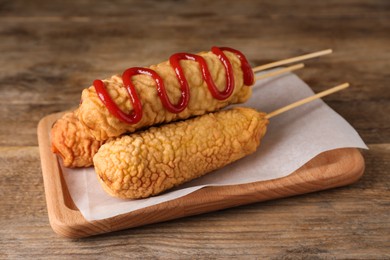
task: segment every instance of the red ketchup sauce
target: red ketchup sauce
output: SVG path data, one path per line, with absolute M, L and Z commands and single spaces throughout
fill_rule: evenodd
M 142 105 L 134 85 L 131 78 L 136 75 L 146 75 L 151 77 L 155 82 L 158 95 L 164 107 L 171 113 L 180 113 L 187 107 L 190 97 L 190 92 L 188 83 L 180 63 L 181 60 L 190 60 L 199 63 L 203 78 L 207 85 L 209 90 L 213 97 L 219 100 L 224 100 L 228 98 L 232 95 L 234 88 L 234 75 L 232 65 L 226 56 L 222 51 L 228 51 L 234 53 L 241 60 L 241 68 L 243 72 L 243 76 L 244 84 L 248 86 L 252 85 L 254 81 L 254 74 L 245 56 L 240 51 L 226 47 L 212 47 L 211 52 L 217 56 L 225 68 L 226 74 L 226 88 L 220 92 L 217 88 L 212 78 L 205 59 L 201 56 L 187 53 L 177 53 L 172 55 L 169 60 L 171 66 L 174 70 L 178 79 L 181 89 L 181 98 L 177 104 L 172 104 L 167 94 L 163 80 L 155 71 L 148 68 L 135 67 L 127 69 L 122 76 L 123 83 L 128 93 L 133 109 L 132 113 L 128 114 L 124 112 L 117 106 L 108 93 L 102 80 L 95 80 L 93 84 L 99 98 L 109 111 L 113 115 L 123 122 L 129 124 L 136 124 L 142 119 Z

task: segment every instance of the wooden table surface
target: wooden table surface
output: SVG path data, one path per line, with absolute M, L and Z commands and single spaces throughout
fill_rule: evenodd
M 0 170 L 0 258 L 44 258 L 71 257 L 98 258 L 115 257 L 154 258 L 288 258 L 346 258 L 379 259 L 390 258 L 390 178 L 389 173 L 390 143 L 390 1 L 378 1 L 171 1 L 48 1 L 0 1 Z M 78 106 L 81 91 L 97 78 L 105 78 L 133 66 L 145 66 L 165 60 L 173 53 L 181 51 L 196 52 L 210 49 L 214 44 L 235 47 L 245 53 L 252 64 L 256 65 L 309 52 L 330 48 L 336 51 L 333 55 L 307 62 L 307 68 L 296 73 L 317 92 L 347 80 L 353 86 L 348 90 L 325 98 L 326 102 L 355 127 L 370 149 L 363 152 L 366 162 L 365 174 L 359 182 L 347 187 L 263 203 L 259 203 L 132 229 L 85 239 L 63 239 L 52 231 L 48 220 L 36 133 L 37 122 L 46 115 Z

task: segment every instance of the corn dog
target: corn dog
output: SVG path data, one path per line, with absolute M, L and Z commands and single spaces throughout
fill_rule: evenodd
M 253 85 L 253 73 L 243 54 L 233 49 L 213 47 L 212 52 L 204 52 L 197 55 L 182 53 L 172 55 L 170 60 L 147 68 L 132 68 L 125 71 L 122 76 L 116 75 L 102 81 L 96 80 L 93 86 L 83 90 L 80 106 L 77 115 L 81 123 L 89 130 L 96 140 L 106 140 L 111 137 L 116 137 L 124 133 L 130 133 L 145 127 L 191 117 L 218 110 L 230 104 L 245 102 L 251 95 L 251 85 Z
M 268 121 L 264 113 L 260 113 L 253 109 L 247 108 L 234 108 L 234 109 L 212 113 L 187 120 L 151 128 L 145 131 L 114 139 L 103 145 L 93 159 L 96 173 L 103 187 L 110 195 L 121 198 L 138 199 L 156 195 L 166 190 L 222 167 L 256 151 L 261 139 L 265 134 Z
M 75 114 L 76 112 L 67 112 L 63 117 L 56 121 L 51 130 L 52 151 L 62 157 L 64 166 L 67 167 L 87 167 L 93 165 L 92 159 L 104 141 L 98 141 L 93 138 L 86 129 L 79 121 Z
M 106 192 L 115 197 L 136 199 L 156 195 L 166 190 L 203 175 L 222 167 L 256 151 L 266 131 L 270 118 L 305 104 L 349 87 L 349 83 L 344 83 L 295 102 L 266 114 L 250 108 L 239 108 L 207 114 L 199 117 L 158 127 L 153 127 L 146 131 L 114 139 L 103 145 L 93 159 L 98 178 Z

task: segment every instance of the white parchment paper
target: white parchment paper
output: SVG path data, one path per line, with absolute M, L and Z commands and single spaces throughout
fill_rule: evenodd
M 141 200 L 125 200 L 113 198 L 106 194 L 100 185 L 93 168 L 73 169 L 62 168 L 71 197 L 83 216 L 89 221 L 107 218 L 157 204 L 184 196 L 206 186 L 231 185 L 274 179 L 289 175 L 314 157 L 322 152 L 338 148 L 347 147 L 367 148 L 355 130 L 340 116 L 330 108 L 322 100 L 317 100 L 271 119 L 267 132 L 257 152 L 210 174 L 185 184 L 163 195 Z M 285 74 L 285 75 L 257 82 L 254 88 L 253 95 L 248 103 L 241 105 L 255 108 L 260 111 L 269 112 L 308 96 L 313 95 L 313 91 L 299 78 L 293 74 Z

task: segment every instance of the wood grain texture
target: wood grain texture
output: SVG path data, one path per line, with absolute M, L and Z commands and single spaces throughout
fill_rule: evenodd
M 68 258 L 74 256 L 81 258 L 131 257 L 136 258 L 253 258 L 298 259 L 304 258 L 323 259 L 343 258 L 364 259 L 390 259 L 390 196 L 389 192 L 390 120 L 389 62 L 390 58 L 390 2 L 385 0 L 300 1 L 129 1 L 46 1 L 0 0 L 0 190 L 0 258 Z M 104 78 L 135 65 L 142 66 L 157 63 L 168 58 L 171 53 L 179 51 L 195 52 L 208 49 L 213 45 L 227 45 L 242 50 L 254 65 L 321 49 L 334 48 L 335 54 L 308 62 L 305 69 L 297 72 L 316 92 L 348 80 L 353 86 L 347 91 L 325 98 L 326 102 L 352 124 L 370 147 L 364 154 L 366 165 L 365 174 L 359 182 L 351 186 L 290 198 L 244 206 L 114 233 L 82 240 L 70 240 L 59 238 L 51 229 L 48 222 L 37 142 L 36 127 L 41 117 L 77 106 L 81 90 L 97 78 Z

